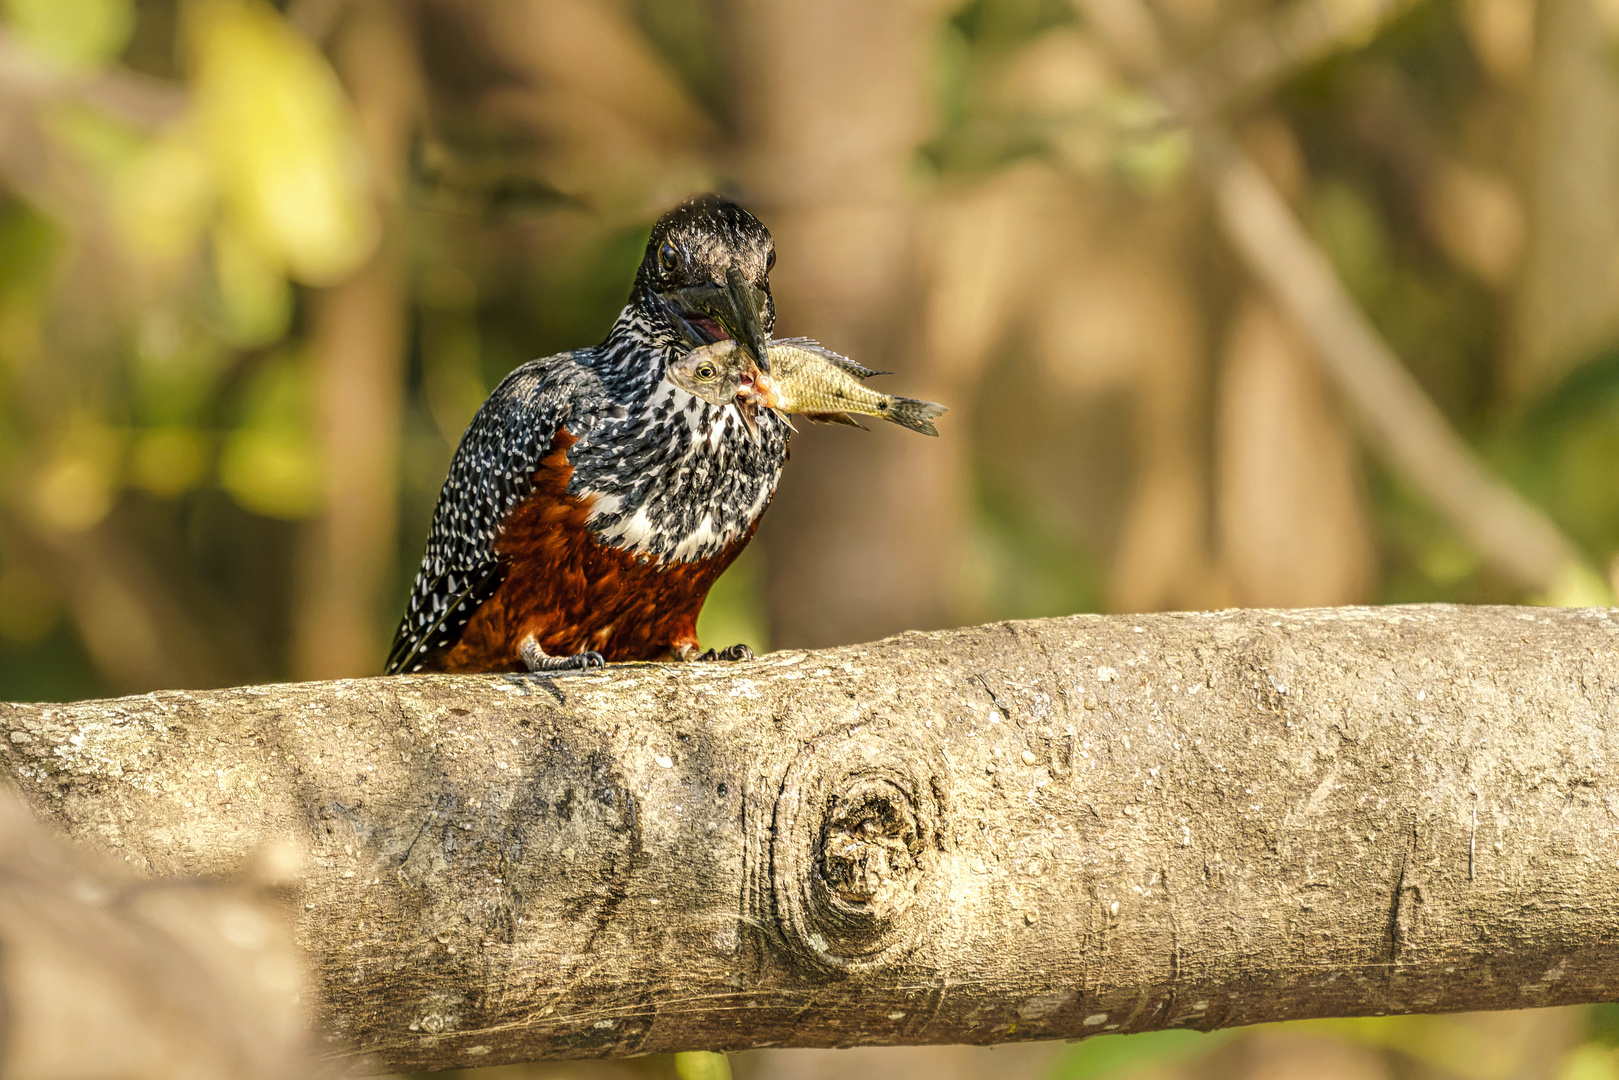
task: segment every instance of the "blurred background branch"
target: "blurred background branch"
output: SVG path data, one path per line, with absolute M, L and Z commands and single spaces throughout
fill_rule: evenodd
M 1155 77 L 1170 62 L 1152 12 L 1139 0 L 1080 0 L 1123 67 L 1154 83 L 1171 114 L 1191 124 L 1197 159 L 1213 197 L 1218 222 L 1248 269 L 1299 327 L 1337 391 L 1345 398 L 1377 451 L 1422 492 L 1470 545 L 1520 587 L 1564 605 L 1612 604 L 1613 591 L 1549 517 L 1484 468 L 1357 306 L 1324 254 L 1298 222 L 1282 195 L 1212 115 L 1239 82 L 1251 93 L 1290 68 L 1365 39 L 1398 5 L 1362 7 L 1309 0 L 1266 22 L 1251 21 L 1230 31 L 1212 60 L 1163 78 Z
M 267 853 L 236 882 L 141 878 L 43 827 L 11 791 L 0 789 L 0 951 L 6 962 L 0 973 L 0 1067 L 14 1077 L 116 1076 L 139 1080 L 210 1076 L 252 1080 L 281 1080 L 310 1075 L 314 1046 L 300 997 L 308 992 L 304 961 L 286 926 L 287 913 L 272 893 L 296 872 L 295 852 Z M 313 1075 L 337 1075 L 317 1066 Z
M 1558 603 L 1574 606 L 1612 604 L 1611 589 L 1586 563 L 1578 549 L 1545 514 L 1485 470 L 1351 300 L 1321 252 L 1309 240 L 1279 194 L 1256 166 L 1218 128 L 1202 133 L 1200 150 L 1223 227 L 1249 268 L 1301 328 L 1377 450 L 1430 500 L 1467 541 L 1518 586 Z
M 179 117 L 186 105 L 184 91 L 173 84 L 117 67 L 99 68 L 91 72 L 76 71 L 52 62 L 16 39 L 14 35 L 0 29 L 0 89 L 8 98 L 31 101 L 38 105 L 71 102 L 97 109 L 120 121 L 140 128 L 157 129 Z
M 1296 0 L 1278 10 L 1240 19 L 1219 34 L 1218 43 L 1198 59 L 1163 72 L 1154 80 L 1157 91 L 1187 120 L 1217 117 L 1233 108 L 1243 106 L 1309 66 L 1345 49 L 1364 44 L 1389 22 L 1404 14 L 1420 0 Z M 1157 30 L 1151 26 L 1134 32 L 1157 36 Z M 1145 8 L 1134 19 L 1146 17 Z M 1157 45 L 1146 47 L 1155 54 Z

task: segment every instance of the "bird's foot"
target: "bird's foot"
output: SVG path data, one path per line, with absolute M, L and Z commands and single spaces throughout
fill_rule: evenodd
M 755 659 L 755 655 L 750 647 L 742 642 L 721 650 L 709 649 L 700 653 L 696 645 L 685 643 L 675 649 L 674 654 L 676 659 L 682 661 L 743 661 Z
M 544 653 L 535 637 L 531 635 L 524 639 L 520 646 L 520 657 L 530 672 L 541 673 L 575 670 L 589 670 L 593 668 L 605 668 L 606 662 L 601 653 L 590 650 L 567 656 L 553 657 Z
M 731 661 L 750 661 L 756 658 L 752 649 L 746 643 L 738 643 L 718 651 L 711 649 L 704 654 L 703 659 L 708 660 Z

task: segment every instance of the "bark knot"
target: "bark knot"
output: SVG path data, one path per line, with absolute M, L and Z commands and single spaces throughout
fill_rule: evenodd
M 940 872 L 949 775 L 937 745 L 908 732 L 860 728 L 831 734 L 809 743 L 786 771 L 776 805 L 769 857 L 775 902 L 791 952 L 820 967 L 845 970 L 878 966 L 907 953 L 931 931 L 929 911 L 938 909 L 949 889 L 949 874 Z
M 834 798 L 822 838 L 821 871 L 836 900 L 852 907 L 859 907 L 880 920 L 901 914 L 915 897 L 916 878 L 920 870 L 922 838 L 910 797 L 885 779 L 860 780 Z

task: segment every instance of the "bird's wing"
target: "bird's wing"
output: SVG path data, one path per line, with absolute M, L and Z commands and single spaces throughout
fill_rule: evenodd
M 491 561 L 487 566 L 460 575 L 453 571 L 428 579 L 425 570 L 419 573 L 412 591 L 409 607 L 397 630 L 384 670 L 385 674 L 396 674 L 419 669 L 423 658 L 434 649 L 453 644 L 477 607 L 492 594 L 502 579 L 499 563 Z M 428 605 L 425 610 L 420 605 L 424 600 Z
M 580 415 L 600 393 L 600 381 L 578 361 L 578 354 L 566 353 L 521 365 L 488 397 L 463 436 L 438 499 L 423 559 L 385 666 L 387 675 L 418 670 L 428 653 L 456 642 L 474 611 L 499 587 L 503 574 L 494 546 L 506 517 L 530 494 L 534 473 L 562 427 Z
M 887 373 L 866 367 L 825 347 L 815 340 L 804 337 L 776 339 L 772 343 L 793 346 L 815 354 L 835 366 L 862 380 L 877 375 Z

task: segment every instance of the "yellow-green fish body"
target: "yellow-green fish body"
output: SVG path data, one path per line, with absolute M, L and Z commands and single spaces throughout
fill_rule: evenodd
M 864 386 L 861 381 L 877 373 L 806 338 L 774 340 L 767 344 L 770 372 L 763 374 L 736 341 L 727 339 L 699 348 L 670 366 L 670 380 L 702 399 L 722 405 L 738 399 L 820 421 L 858 425 L 851 414 L 877 417 L 927 435 L 938 436 L 932 420 L 948 409 L 936 403 L 881 393 Z

